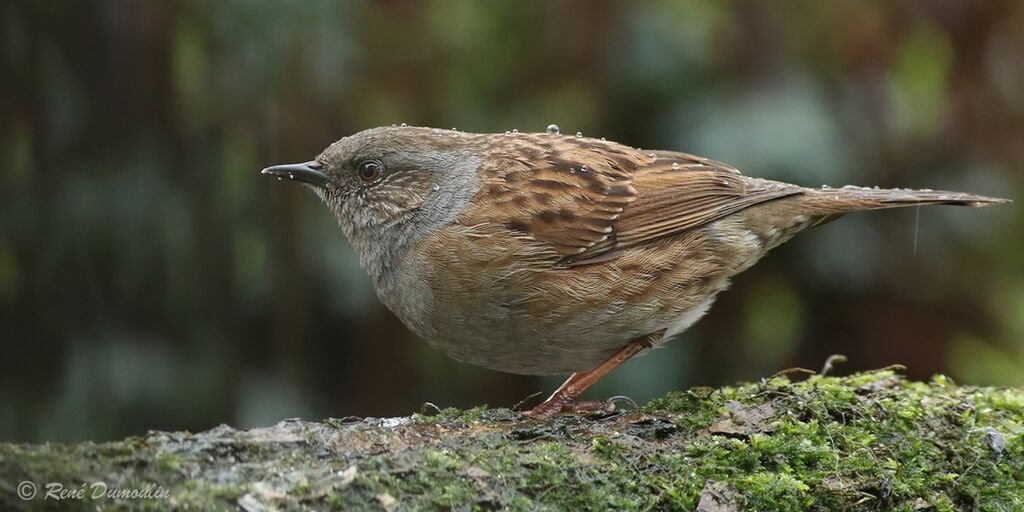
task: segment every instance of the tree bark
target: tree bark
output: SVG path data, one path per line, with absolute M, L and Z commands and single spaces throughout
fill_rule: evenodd
M 435 414 L 383 419 L 354 417 L 321 421 L 285 420 L 271 427 L 241 431 L 224 425 L 202 433 L 156 432 L 115 442 L 35 445 L 0 444 L 0 502 L 4 508 L 201 510 L 242 509 L 247 511 L 309 509 L 382 510 L 564 509 L 689 510 L 1024 510 L 1024 389 L 957 386 L 942 376 L 925 383 L 907 381 L 889 369 L 843 377 L 812 376 L 795 383 L 785 376 L 733 387 L 692 389 L 667 395 L 643 407 L 602 417 L 563 416 L 549 421 L 532 420 L 507 409 L 444 410 Z

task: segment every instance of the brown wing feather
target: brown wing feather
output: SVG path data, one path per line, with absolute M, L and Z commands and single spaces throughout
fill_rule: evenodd
M 584 146 L 565 143 L 572 138 L 545 136 L 520 135 L 498 140 L 493 151 L 498 156 L 481 165 L 493 166 L 493 171 L 477 173 L 486 178 L 470 208 L 463 212 L 459 222 L 469 225 L 494 223 L 547 243 L 562 257 L 576 255 L 608 239 L 612 235 L 615 223 L 627 205 L 636 200 L 636 192 L 630 185 L 630 176 L 636 166 L 622 155 L 600 153 Z
M 479 176 L 487 176 L 470 208 L 463 212 L 458 221 L 466 225 L 497 224 L 550 245 L 555 253 L 553 263 L 579 265 L 612 259 L 623 250 L 700 226 L 758 203 L 801 192 L 799 187 L 744 177 L 727 165 L 683 153 L 667 152 L 646 153 L 614 143 L 584 138 L 532 134 L 497 138 L 493 148 L 498 157 L 481 165 L 493 166 L 493 172 L 480 172 Z
M 703 163 L 675 167 L 660 162 L 641 170 L 634 176 L 633 185 L 638 191 L 638 199 L 624 211 L 615 227 L 618 248 L 622 249 L 688 230 L 708 223 L 756 204 L 802 192 L 800 187 L 745 177 L 733 171 Z

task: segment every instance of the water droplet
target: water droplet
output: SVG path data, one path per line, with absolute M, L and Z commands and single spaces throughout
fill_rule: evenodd
M 398 125 L 394 123 L 393 124 L 392 122 L 391 127 L 395 127 Z
M 830 189 L 831 187 L 828 185 L 824 185 L 824 183 L 821 187 L 821 189 L 826 190 Z
M 560 133 L 560 131 L 559 127 L 555 124 L 549 124 L 546 128 L 546 133 L 554 135 L 556 135 Z
M 599 140 L 603 141 L 607 141 L 608 140 L 604 137 L 600 137 L 602 138 Z
M 672 165 L 672 169 L 679 169 L 679 164 L 677 162 L 673 162 Z
M 575 174 L 576 170 L 575 167 L 570 167 L 569 170 L 571 174 Z
M 434 191 L 438 191 L 440 188 L 441 187 L 437 184 L 434 184 L 432 187 L 432 188 Z
M 295 178 L 293 173 L 289 172 L 288 177 L 290 178 L 288 179 L 292 179 L 294 180 Z
M 278 181 L 283 181 L 283 178 L 279 176 L 277 178 Z
M 575 135 L 578 138 L 582 138 L 583 135 L 582 132 L 577 131 Z
M 514 134 L 518 134 L 519 132 L 519 130 L 517 129 L 513 129 L 512 132 Z
M 507 137 L 511 135 L 511 132 L 509 131 L 505 131 L 504 135 Z
M 400 127 L 405 127 L 409 126 L 404 122 L 400 124 Z
M 458 131 L 456 127 L 452 127 L 451 130 L 451 131 L 456 132 Z
M 586 165 L 582 165 L 580 169 L 580 171 L 585 173 L 586 172 L 588 171 L 588 166 Z
M 649 157 L 652 158 L 656 159 L 657 158 L 656 154 L 652 152 L 653 153 L 649 153 Z

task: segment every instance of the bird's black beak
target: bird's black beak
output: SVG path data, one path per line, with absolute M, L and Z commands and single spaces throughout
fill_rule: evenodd
M 265 168 L 260 172 L 263 174 L 273 176 L 279 179 L 287 179 L 309 184 L 318 187 L 322 187 L 327 183 L 328 179 L 327 175 L 323 172 L 323 166 L 319 163 L 314 161 L 297 164 L 290 164 L 278 165 Z

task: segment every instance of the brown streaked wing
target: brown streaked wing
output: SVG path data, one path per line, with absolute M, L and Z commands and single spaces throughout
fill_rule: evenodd
M 585 139 L 578 139 L 540 134 L 505 138 L 492 148 L 493 158 L 484 163 L 478 174 L 481 178 L 480 191 L 460 218 L 462 224 L 495 223 L 549 244 L 561 258 L 579 254 L 610 239 L 614 230 L 614 225 L 626 206 L 636 199 L 636 191 L 630 184 L 630 177 L 639 164 L 635 155 L 630 155 L 617 144 Z
M 638 193 L 638 199 L 625 209 L 615 227 L 617 244 L 615 248 L 619 250 L 685 231 L 708 223 L 762 202 L 801 193 L 802 189 L 793 185 L 745 177 L 730 167 L 720 167 L 717 163 L 701 159 L 693 162 L 691 155 L 680 155 L 680 161 L 673 162 L 669 153 L 662 153 L 656 163 L 638 170 L 633 176 L 633 185 Z
M 744 177 L 731 167 L 688 154 L 663 151 L 644 153 L 615 143 L 567 137 L 554 138 L 540 134 L 502 140 L 492 148 L 493 159 L 488 160 L 480 170 L 481 190 L 459 221 L 465 225 L 493 223 L 549 244 L 558 256 L 553 263 L 581 265 L 615 258 L 620 251 L 694 228 L 764 201 L 800 193 L 800 187 Z

